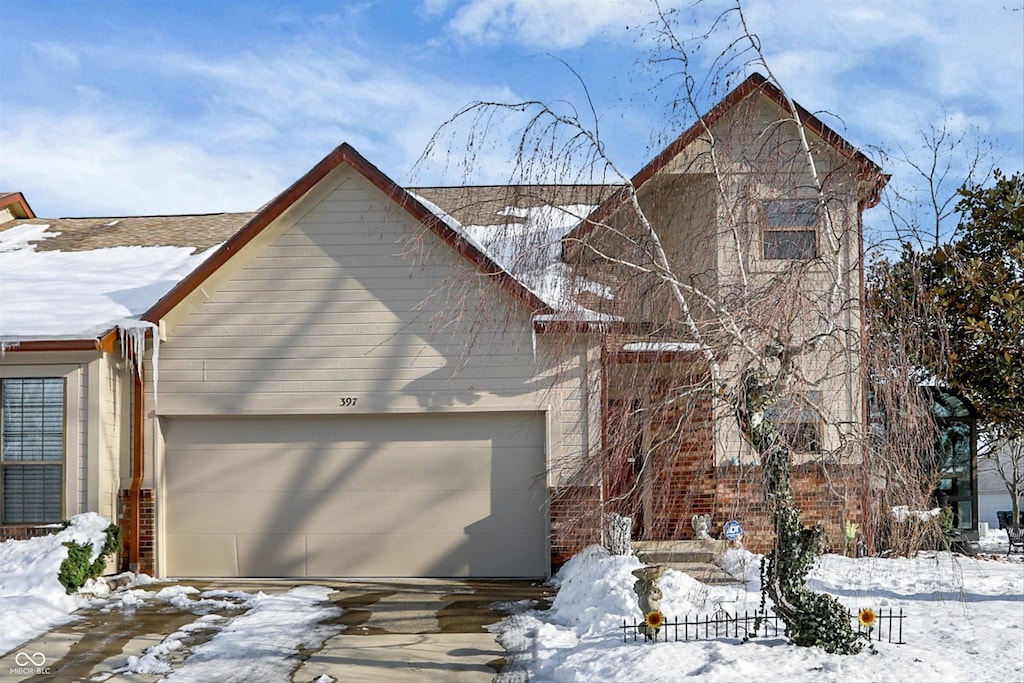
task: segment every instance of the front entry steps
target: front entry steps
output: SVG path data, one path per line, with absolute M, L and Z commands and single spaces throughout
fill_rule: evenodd
M 707 584 L 716 585 L 738 584 L 740 582 L 713 563 L 714 558 L 725 552 L 729 544 L 723 540 L 677 540 L 673 541 L 632 541 L 632 547 L 634 552 L 641 561 L 647 564 L 660 564 L 686 573 L 697 580 Z

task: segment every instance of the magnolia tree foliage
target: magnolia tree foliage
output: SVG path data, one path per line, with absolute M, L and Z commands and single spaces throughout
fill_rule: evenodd
M 967 399 L 976 411 L 983 432 L 981 457 L 1000 451 L 1024 438 L 1024 177 L 1019 172 L 1008 177 L 996 169 L 988 187 L 971 183 L 960 188 L 957 206 L 961 219 L 953 240 L 922 251 L 913 243 L 904 243 L 899 258 L 877 262 L 869 274 L 869 308 L 874 345 L 901 348 L 906 376 L 921 384 L 941 383 Z M 1022 490 L 1024 474 L 1018 466 L 998 469 L 1010 492 Z

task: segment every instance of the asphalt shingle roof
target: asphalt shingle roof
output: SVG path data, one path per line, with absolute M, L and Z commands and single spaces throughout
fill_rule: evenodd
M 253 217 L 256 212 L 165 216 L 97 217 L 88 218 L 26 219 L 14 220 L 0 226 L 0 231 L 23 225 L 48 225 L 47 234 L 60 233 L 36 242 L 37 251 L 54 251 L 75 252 L 122 246 L 162 246 L 191 247 L 201 251 L 225 241 Z

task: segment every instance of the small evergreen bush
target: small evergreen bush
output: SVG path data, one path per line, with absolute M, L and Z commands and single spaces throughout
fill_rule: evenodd
M 91 562 L 92 548 L 92 543 L 81 544 L 74 541 L 68 541 L 64 543 L 68 550 L 68 556 L 62 564 L 57 578 L 65 588 L 67 593 L 71 594 L 78 590 L 88 579 L 97 577 L 102 573 L 106 565 L 106 558 L 118 549 L 120 541 L 120 528 L 116 525 L 111 523 L 105 530 L 106 537 L 104 544 L 95 560 Z

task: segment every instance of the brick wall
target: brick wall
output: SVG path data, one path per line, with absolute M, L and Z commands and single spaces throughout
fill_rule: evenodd
M 8 540 L 25 540 L 31 538 L 48 535 L 62 530 L 62 525 L 50 526 L 28 525 L 5 525 L 0 527 L 0 542 Z
M 549 488 L 551 536 L 551 560 L 552 570 L 556 571 L 575 553 L 587 546 L 601 541 L 602 520 L 600 506 L 600 487 L 579 486 Z
M 644 522 L 644 540 L 669 540 L 688 539 L 694 536 L 691 521 L 694 515 L 711 514 L 714 519 L 716 508 L 713 424 L 708 418 L 712 411 L 711 402 L 705 398 L 693 401 L 671 402 L 654 413 L 653 443 L 665 443 L 650 453 L 648 466 L 652 474 Z M 660 398 L 665 389 L 657 386 L 655 397 Z
M 127 566 L 133 543 L 138 542 L 139 546 L 139 563 L 138 572 L 153 575 L 155 571 L 155 490 L 144 488 L 140 490 L 140 538 L 136 541 L 130 535 L 131 523 L 128 514 L 130 490 L 122 490 L 119 496 L 119 522 L 122 532 L 121 571 L 133 569 Z
M 858 480 L 859 468 L 855 467 L 810 463 L 792 467 L 791 480 L 795 501 L 801 512 L 801 518 L 806 527 L 820 523 L 824 526 L 826 539 L 832 551 L 842 553 L 844 549 L 844 525 L 847 520 L 863 523 L 862 499 L 863 489 Z M 774 533 L 769 522 L 769 512 L 763 496 L 760 467 L 718 467 L 716 473 L 716 507 L 711 527 L 720 529 L 722 524 L 730 519 L 737 519 L 744 528 L 744 547 L 754 552 L 766 552 L 771 549 Z

